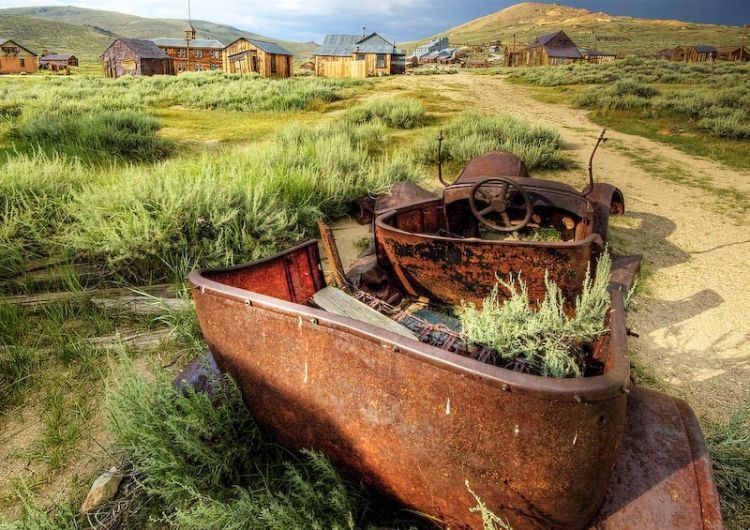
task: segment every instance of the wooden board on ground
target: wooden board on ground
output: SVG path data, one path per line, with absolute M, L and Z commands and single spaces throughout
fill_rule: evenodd
M 379 327 L 408 338 L 417 338 L 407 328 L 395 322 L 391 319 L 350 296 L 341 290 L 333 287 L 326 287 L 316 293 L 313 298 L 314 303 L 326 311 L 336 314 L 347 317 Z

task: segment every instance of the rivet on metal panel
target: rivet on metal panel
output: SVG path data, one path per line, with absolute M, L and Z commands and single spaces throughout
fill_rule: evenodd
M 200 288 L 200 292 L 201 294 L 205 294 L 205 286 L 201 285 Z
M 393 352 L 399 352 L 400 350 L 398 346 L 394 345 L 393 344 L 391 348 Z
M 245 301 L 245 306 L 250 307 L 252 307 L 252 303 L 251 300 L 247 299 Z
M 576 395 L 578 394 L 574 395 L 574 398 L 577 403 L 582 403 L 583 401 L 583 400 L 580 395 Z
M 630 391 L 629 387 L 625 386 L 622 387 L 622 392 L 629 395 Z
M 313 325 L 317 325 L 318 323 L 318 319 L 316 318 L 312 318 L 311 317 L 310 322 Z
M 504 391 L 510 391 L 510 388 L 508 384 L 504 383 L 501 388 L 503 392 Z

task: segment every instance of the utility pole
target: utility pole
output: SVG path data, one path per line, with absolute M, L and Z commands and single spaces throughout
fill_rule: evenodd
M 188 25 L 185 31 L 186 43 L 187 67 L 187 71 L 190 72 L 190 42 L 195 39 L 196 33 L 194 27 L 192 26 L 191 9 L 191 4 L 190 0 L 188 0 Z

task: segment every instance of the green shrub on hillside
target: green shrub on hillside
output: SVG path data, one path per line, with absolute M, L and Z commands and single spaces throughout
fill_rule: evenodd
M 529 170 L 552 169 L 569 167 L 571 162 L 561 154 L 562 140 L 558 132 L 550 128 L 537 125 L 505 115 L 484 115 L 472 112 L 464 114 L 448 126 L 444 131 L 443 155 L 463 165 L 474 157 L 495 150 L 503 150 L 511 152 L 523 160 Z M 424 138 L 416 150 L 423 163 L 437 164 L 437 145 L 432 134 Z

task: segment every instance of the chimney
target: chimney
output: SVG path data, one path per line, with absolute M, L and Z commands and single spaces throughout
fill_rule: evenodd
M 362 28 L 363 32 L 362 36 L 365 37 L 367 35 L 366 32 L 366 27 L 363 26 Z

